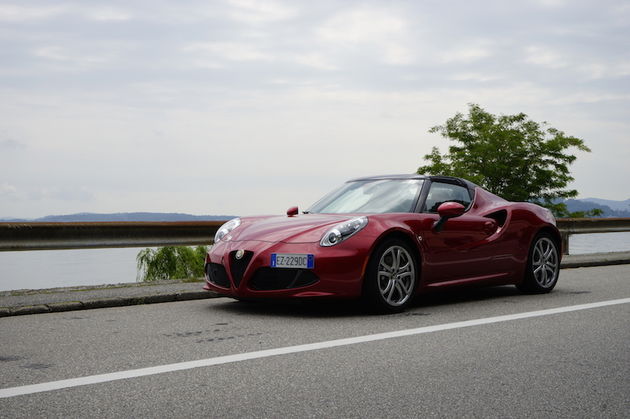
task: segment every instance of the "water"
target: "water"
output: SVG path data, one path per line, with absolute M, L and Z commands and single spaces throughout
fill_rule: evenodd
M 23 289 L 35 289 L 87 285 L 97 285 L 135 282 L 137 274 L 136 257 L 141 248 L 113 248 L 106 249 L 64 250 L 12 252 L 0 252 L 0 291 Z M 570 237 L 570 254 L 577 254 L 619 251 L 630 251 L 630 232 L 622 233 L 603 233 L 583 235 L 574 235 Z
M 607 233 L 581 234 L 571 235 L 569 238 L 569 254 L 584 254 L 604 252 L 630 251 L 630 232 L 620 232 L 618 233 Z
M 135 282 L 137 274 L 136 259 L 138 252 L 145 248 L 113 248 L 105 249 L 58 250 L 38 251 L 0 252 L 0 291 L 20 289 L 34 289 L 88 285 L 97 285 Z

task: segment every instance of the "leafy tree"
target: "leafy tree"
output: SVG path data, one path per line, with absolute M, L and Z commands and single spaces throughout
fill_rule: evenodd
M 185 246 L 168 246 L 155 249 L 148 248 L 139 252 L 137 256 L 138 280 L 147 282 L 152 281 L 168 279 L 196 279 L 204 276 L 203 266 L 207 250 L 206 246 L 189 247 Z
M 447 175 L 465 178 L 510 201 L 524 201 L 535 202 L 551 209 L 556 216 L 570 216 L 565 204 L 560 200 L 577 196 L 577 190 L 566 187 L 574 179 L 569 172 L 569 165 L 575 161 L 576 155 L 569 153 L 570 149 L 591 152 L 581 139 L 568 135 L 544 122 L 539 123 L 532 120 L 524 113 L 513 115 L 494 115 L 486 111 L 476 104 L 469 104 L 468 116 L 458 113 L 444 124 L 432 127 L 429 133 L 438 133 L 454 143 L 449 146 L 448 153 L 442 154 L 436 146 L 424 158 L 427 163 L 417 169 L 419 174 Z

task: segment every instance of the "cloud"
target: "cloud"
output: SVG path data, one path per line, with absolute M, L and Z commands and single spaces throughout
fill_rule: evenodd
M 321 70 L 336 70 L 338 67 L 332 63 L 330 59 L 324 55 L 319 53 L 307 53 L 309 54 L 296 55 L 294 58 L 295 62 L 299 64 Z
M 90 42 L 76 41 L 68 44 L 63 44 L 41 43 L 33 48 L 30 54 L 48 65 L 50 70 L 75 73 L 93 69 L 100 70 L 108 68 L 113 64 L 119 62 L 130 53 L 135 48 L 132 42 L 112 41 L 94 41 Z
M 109 7 L 98 7 L 90 6 L 80 3 L 70 7 L 67 5 L 43 6 L 27 6 L 7 4 L 0 5 L 0 21 L 16 23 L 50 20 L 54 18 L 58 19 L 72 15 L 79 16 L 86 19 L 105 22 L 114 21 L 125 21 L 131 19 L 132 13 L 119 8 Z
M 130 20 L 133 16 L 131 12 L 121 9 L 113 8 L 86 8 L 84 14 L 87 18 L 93 20 L 101 22 L 121 22 Z
M 562 54 L 548 47 L 540 46 L 530 46 L 525 49 L 525 55 L 524 62 L 551 69 L 559 69 L 567 66 L 567 62 L 565 58 Z
M 377 1 L 191 1 L 183 4 L 168 1 L 108 2 L 18 0 L 0 7 L 2 65 L 0 69 L 0 183 L 17 188 L 11 199 L 0 199 L 0 215 L 41 216 L 51 211 L 64 212 L 144 209 L 255 214 L 277 210 L 276 204 L 309 203 L 347 177 L 415 170 L 422 156 L 443 139 L 425 132 L 473 102 L 496 114 L 524 112 L 597 145 L 590 158 L 576 162 L 590 177 L 576 176 L 576 189 L 593 196 L 600 190 L 585 191 L 581 185 L 601 184 L 611 199 L 630 175 L 623 162 L 630 157 L 619 152 L 630 130 L 627 114 L 630 102 L 629 6 L 613 0 L 600 4 L 581 2 L 543 6 L 537 3 L 461 2 L 455 7 L 447 2 Z M 590 181 L 605 172 L 608 181 Z
M 569 94 L 559 97 L 549 99 L 550 103 L 558 105 L 594 104 L 605 102 L 625 102 L 630 101 L 630 93 L 626 94 L 618 94 L 610 93 L 604 94 L 582 93 L 577 93 Z
M 77 202 L 89 202 L 94 200 L 94 195 L 90 189 L 86 187 L 54 186 L 52 186 L 30 191 L 29 195 L 30 199 L 42 201 L 54 201 Z
M 371 55 L 380 58 L 385 63 L 395 65 L 402 65 L 411 63 L 414 59 L 414 54 L 407 44 L 409 40 L 407 36 L 407 22 L 403 17 L 386 9 L 365 8 L 361 9 L 340 12 L 325 21 L 316 31 L 319 40 L 343 48 L 362 48 L 368 52 L 371 46 L 376 51 L 371 51 Z
M 26 149 L 27 148 L 26 144 L 23 143 L 12 139 L 6 139 L 4 140 L 0 140 L 0 150 L 5 149 L 3 150 L 7 150 Z
M 379 42 L 384 39 L 398 36 L 402 34 L 406 26 L 405 20 L 401 17 L 390 14 L 386 10 L 370 9 L 364 9 L 362 10 L 354 10 L 341 12 L 331 17 L 320 27 L 318 31 L 321 38 L 333 42 L 350 43 Z
M 470 45 L 469 46 L 457 47 L 451 50 L 440 54 L 440 59 L 445 63 L 471 63 L 483 59 L 491 57 L 493 53 L 491 49 L 488 45 L 488 42 L 481 41 Z
M 9 22 L 19 22 L 43 20 L 50 19 L 59 16 L 67 10 L 65 6 L 48 6 L 44 7 L 28 6 L 20 6 L 9 4 L 0 5 L 0 21 Z
M 273 54 L 264 52 L 259 48 L 253 44 L 240 42 L 208 42 L 206 43 L 195 43 L 185 46 L 182 50 L 194 54 L 204 54 L 203 58 L 216 58 L 220 60 L 241 61 L 268 61 L 274 58 Z
M 630 76 L 630 63 L 625 62 L 617 63 L 590 62 L 588 63 L 583 63 L 576 65 L 577 71 L 582 74 L 588 79 L 597 80 L 611 78 L 622 78 Z
M 228 3 L 232 7 L 228 13 L 229 16 L 236 20 L 248 23 L 271 23 L 285 20 L 293 18 L 298 14 L 296 9 L 287 6 L 278 2 L 267 0 L 229 0 Z
M 499 81 L 502 77 L 496 75 L 492 75 L 488 73 L 459 73 L 459 72 L 452 75 L 449 79 L 456 81 L 468 81 L 479 82 L 484 83 Z
M 536 0 L 535 2 L 544 7 L 551 8 L 558 8 L 564 6 L 568 3 L 568 0 Z
M 579 51 L 569 51 L 561 52 L 554 48 L 543 46 L 530 46 L 525 49 L 525 56 L 524 61 L 547 70 L 555 70 L 562 71 L 564 75 L 573 74 L 581 80 L 596 80 L 616 78 L 621 78 L 630 76 L 630 62 L 627 57 L 622 56 L 609 56 L 603 57 L 598 54 L 591 56 L 588 60 L 581 55 Z
M 17 191 L 16 187 L 12 185 L 5 181 L 0 184 L 0 196 L 6 195 L 15 194 Z

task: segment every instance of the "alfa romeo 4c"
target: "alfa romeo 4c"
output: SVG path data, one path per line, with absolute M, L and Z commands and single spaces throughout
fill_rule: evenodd
M 361 298 L 380 312 L 397 312 L 405 309 L 417 293 L 463 285 L 498 285 L 513 284 L 523 291 L 531 293 L 550 292 L 558 281 L 561 253 L 561 239 L 552 214 L 546 209 L 531 203 L 509 202 L 464 179 L 440 176 L 393 175 L 361 178 L 349 181 L 317 202 L 300 215 L 296 207 L 289 209 L 286 215 L 235 218 L 224 224 L 217 232 L 205 262 L 206 282 L 205 289 L 240 299 Z

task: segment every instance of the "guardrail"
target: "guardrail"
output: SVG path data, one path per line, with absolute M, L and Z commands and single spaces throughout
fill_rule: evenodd
M 227 220 L 216 221 L 168 222 L 101 222 L 79 223 L 0 223 L 0 251 L 71 249 L 122 247 L 140 247 L 182 245 L 208 245 L 212 243 L 214 235 L 219 227 Z M 561 218 L 556 221 L 563 237 L 563 248 L 568 254 L 569 235 L 580 234 L 630 231 L 630 218 L 581 218 L 577 219 Z
M 186 245 L 208 245 L 212 243 L 215 234 L 218 229 L 226 220 L 217 221 L 167 222 L 105 222 L 71 223 L 62 222 L 54 223 L 0 223 L 0 251 L 72 249 L 122 247 L 140 247 Z

